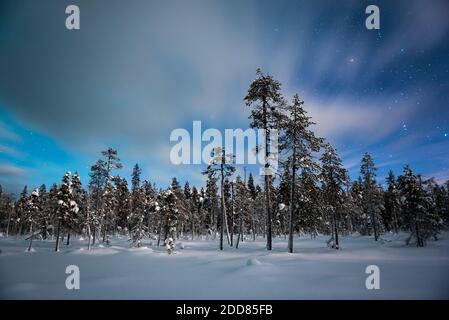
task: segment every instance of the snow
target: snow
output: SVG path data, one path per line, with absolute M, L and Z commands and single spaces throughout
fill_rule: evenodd
M 247 264 L 247 266 L 259 265 L 263 264 L 257 259 L 255 258 L 252 258 L 248 259 L 248 260 L 246 264 Z
M 70 246 L 60 244 L 60 252 L 54 252 L 54 240 L 35 240 L 32 245 L 36 250 L 31 254 L 25 251 L 29 241 L 12 238 L 0 238 L 0 299 L 314 299 L 422 299 L 449 298 L 449 233 L 443 233 L 439 241 L 429 241 L 427 247 L 421 248 L 405 245 L 406 234 L 385 234 L 377 244 L 372 237 L 354 235 L 341 238 L 341 251 L 326 247 L 327 235 L 312 239 L 308 236 L 295 237 L 293 254 L 286 253 L 287 240 L 283 238 L 273 239 L 273 249 L 270 253 L 264 249 L 266 244 L 264 238 L 241 242 L 238 249 L 228 247 L 222 252 L 218 250 L 218 241 L 179 239 L 186 248 L 169 255 L 164 246 L 148 248 L 149 240 L 143 242 L 142 248 L 132 248 L 126 237 L 111 237 L 111 246 L 97 244 L 87 251 L 87 241 L 72 237 Z M 380 290 L 367 290 L 365 286 L 367 276 L 365 272 L 367 265 L 377 265 L 380 270 Z M 80 290 L 68 290 L 65 286 L 67 265 L 77 265 L 80 270 Z

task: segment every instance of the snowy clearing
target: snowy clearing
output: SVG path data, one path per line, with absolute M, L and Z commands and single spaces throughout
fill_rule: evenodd
M 75 239 L 69 247 L 63 244 L 59 253 L 53 252 L 54 241 L 35 241 L 35 252 L 25 252 L 29 241 L 0 238 L 0 298 L 5 299 L 434 299 L 449 298 L 449 233 L 444 233 L 439 241 L 429 241 L 428 246 L 423 248 L 403 245 L 406 235 L 384 235 L 385 241 L 375 243 L 372 237 L 352 236 L 342 237 L 342 250 L 338 251 L 326 247 L 325 242 L 329 237 L 305 238 L 295 238 L 295 254 L 286 253 L 287 242 L 283 239 L 274 239 L 272 252 L 266 252 L 264 239 L 243 242 L 237 250 L 226 246 L 223 252 L 218 251 L 218 242 L 202 240 L 194 241 L 185 240 L 179 241 L 175 254 L 168 255 L 163 247 L 152 246 L 148 240 L 143 248 L 131 248 L 126 238 L 113 238 L 111 246 L 97 247 L 88 252 L 85 240 Z M 380 268 L 380 290 L 367 290 L 365 286 L 365 268 L 373 264 Z M 65 284 L 67 275 L 65 271 L 68 265 L 77 265 L 80 270 L 80 290 L 67 290 Z

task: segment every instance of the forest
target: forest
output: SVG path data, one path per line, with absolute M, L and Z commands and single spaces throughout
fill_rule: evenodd
M 89 180 L 83 184 L 77 172 L 66 171 L 60 182 L 48 187 L 44 184 L 31 190 L 26 186 L 17 198 L 0 187 L 0 231 L 7 237 L 18 237 L 29 240 L 28 251 L 33 251 L 33 241 L 53 240 L 55 252 L 62 246 L 69 246 L 71 237 L 78 236 L 88 239 L 87 250 L 98 244 L 109 245 L 111 237 L 118 235 L 129 237 L 130 246 L 141 247 L 144 240 L 151 239 L 158 246 L 165 246 L 168 253 L 174 252 L 177 239 L 217 239 L 221 250 L 226 245 L 237 249 L 260 236 L 266 238 L 266 250 L 272 250 L 272 239 L 279 236 L 288 240 L 287 252 L 300 252 L 302 248 L 293 248 L 294 237 L 315 237 L 319 235 L 329 235 L 328 246 L 337 250 L 342 248 L 341 237 L 351 234 L 370 235 L 374 241 L 382 241 L 384 233 L 408 232 L 407 245 L 424 247 L 428 241 L 437 241 L 440 233 L 449 227 L 449 181 L 440 185 L 433 179 L 425 179 L 408 165 L 404 166 L 402 174 L 396 176 L 391 170 L 385 181 L 378 181 L 375 160 L 369 153 L 361 155 L 359 178 L 351 181 L 336 148 L 313 131 L 314 122 L 308 114 L 304 103 L 297 94 L 288 100 L 283 96 L 281 83 L 258 68 L 255 81 L 251 82 L 241 108 L 251 108 L 250 127 L 269 131 L 275 129 L 279 131 L 280 169 L 278 174 L 262 175 L 260 185 L 251 173 L 238 169 L 233 162 L 233 155 L 220 148 L 214 150 L 213 160 L 201 172 L 207 179 L 205 186 L 197 187 L 186 183 L 182 186 L 174 176 L 168 188 L 162 189 L 150 181 L 142 179 L 139 164 L 135 164 L 130 181 L 119 174 L 122 164 L 117 150 L 110 148 L 101 152 L 101 157 L 90 167 Z M 263 152 L 266 159 L 271 158 L 269 133 L 258 152 Z

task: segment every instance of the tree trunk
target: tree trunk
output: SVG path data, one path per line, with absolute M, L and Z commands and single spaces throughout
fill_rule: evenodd
M 288 245 L 288 249 L 289 253 L 293 253 L 293 227 L 294 223 L 293 222 L 294 204 L 295 184 L 295 167 L 293 164 L 292 168 L 292 172 L 290 196 L 290 205 L 289 212 L 290 210 L 289 221 L 289 232 Z
M 70 231 L 67 236 L 67 240 L 66 245 L 68 246 L 70 243 Z
M 191 209 L 192 214 L 191 217 L 191 239 L 193 242 L 194 238 L 194 210 Z
M 233 247 L 234 229 L 234 213 L 233 196 L 233 186 L 231 185 L 231 220 L 230 237 L 230 246 Z
M 90 226 L 88 223 L 87 227 L 88 231 L 87 229 L 88 233 L 88 250 L 90 250 L 91 242 L 91 233 Z
M 56 240 L 56 244 L 55 251 L 58 252 L 59 250 L 59 245 L 60 235 L 61 223 L 62 222 L 58 221 L 57 234 Z
M 162 226 L 163 220 L 162 210 L 160 210 L 160 214 L 159 225 L 157 245 L 159 248 L 160 244 L 162 230 Z
M 221 185 L 221 212 L 220 231 L 220 250 L 223 250 L 223 244 L 224 228 L 225 210 L 224 191 L 223 181 L 223 177 L 222 176 Z
M 224 226 L 224 221 L 226 218 L 225 200 L 224 195 L 224 159 L 224 151 L 225 153 L 224 149 L 222 152 L 221 171 L 221 211 L 220 232 L 220 250 L 223 250 L 223 246 Z M 226 225 L 227 227 L 227 222 Z
M 375 241 L 379 241 L 378 240 L 377 225 L 375 217 L 375 213 L 373 209 L 372 213 L 372 217 L 373 229 L 375 240 Z
M 96 234 L 97 230 L 96 226 L 94 224 L 93 231 L 93 236 L 92 245 L 95 245 L 96 238 Z
M 9 210 L 7 225 L 6 232 L 6 236 L 8 239 L 9 235 L 9 231 L 11 218 L 12 210 Z
M 333 216 L 334 231 L 335 237 L 335 249 L 339 250 L 339 242 L 338 233 L 337 222 L 335 210 L 334 209 Z
M 27 250 L 29 252 L 31 251 L 32 247 L 33 237 L 34 239 L 33 230 L 33 224 L 31 224 L 30 229 L 31 233 L 29 246 Z

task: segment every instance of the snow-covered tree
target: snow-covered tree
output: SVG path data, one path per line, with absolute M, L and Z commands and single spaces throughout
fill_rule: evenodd
M 165 216 L 165 232 L 164 238 L 165 236 L 164 242 L 168 253 L 171 254 L 175 250 L 176 246 L 176 242 L 178 219 L 178 215 L 179 211 L 176 205 L 177 201 L 176 194 L 173 190 L 173 188 L 171 185 L 168 190 L 164 193 L 163 198 L 164 204 L 163 209 Z
M 383 198 L 376 180 L 376 173 L 377 169 L 374 164 L 374 160 L 370 154 L 365 153 L 362 159 L 360 173 L 361 173 L 363 190 L 362 194 L 364 214 L 369 218 L 367 221 L 368 225 L 368 229 L 373 231 L 375 241 L 378 241 L 380 234 L 382 231 L 382 223 L 381 212 L 383 209 Z
M 340 248 L 339 239 L 339 229 L 341 210 L 345 200 L 345 188 L 348 183 L 348 175 L 346 169 L 343 167 L 342 162 L 334 148 L 328 143 L 324 147 L 325 150 L 320 158 L 322 164 L 321 177 L 323 192 L 323 197 L 326 207 L 331 219 L 332 230 L 333 248 L 338 249 Z
M 244 238 L 244 225 L 246 218 L 248 214 L 248 209 L 251 201 L 249 195 L 249 193 L 245 184 L 245 181 L 242 180 L 240 176 L 237 176 L 235 182 L 235 192 L 234 211 L 236 215 L 238 222 L 238 235 L 236 243 L 236 248 L 238 249 L 240 243 Z
M 143 190 L 140 186 L 136 186 L 132 193 L 133 201 L 133 210 L 130 216 L 129 220 L 132 242 L 135 247 L 140 247 L 142 244 L 142 240 L 147 234 L 147 225 L 145 219 L 145 195 Z
M 203 207 L 206 213 L 207 213 L 204 217 L 203 223 L 207 234 L 215 238 L 217 227 L 217 217 L 219 208 L 218 201 L 217 178 L 213 177 L 207 177 L 205 194 Z
M 86 220 L 93 232 L 92 239 L 92 245 L 95 245 L 97 232 L 101 232 L 99 230 L 101 226 L 101 220 L 103 216 L 104 209 L 103 208 L 103 192 L 106 180 L 107 171 L 106 168 L 106 163 L 102 160 L 98 160 L 95 164 L 91 166 L 89 175 L 90 179 L 89 185 L 90 195 L 90 205 L 87 214 Z
M 26 220 L 29 225 L 30 231 L 30 237 L 29 235 L 30 242 L 27 251 L 31 251 L 32 250 L 32 246 L 33 240 L 35 236 L 35 231 L 34 229 L 36 225 L 39 221 L 39 216 L 41 212 L 42 208 L 42 203 L 41 199 L 39 195 L 39 189 L 35 188 L 31 194 L 31 196 L 29 200 L 29 206 L 28 215 L 26 216 Z M 40 230 L 38 230 L 38 233 L 40 233 Z
M 115 176 L 113 180 L 115 185 L 115 194 L 114 198 L 116 199 L 115 217 L 115 223 L 114 227 L 115 231 L 119 230 L 121 232 L 128 230 L 128 218 L 131 213 L 131 198 L 130 193 L 128 187 L 128 183 L 126 179 L 119 176 Z
M 272 142 L 270 140 L 270 130 L 278 128 L 280 113 L 279 108 L 285 103 L 281 93 L 281 83 L 268 74 L 264 74 L 259 68 L 256 72 L 257 77 L 250 85 L 247 94 L 244 99 L 247 106 L 252 107 L 250 119 L 252 128 L 259 128 L 265 130 L 265 140 L 263 146 L 258 152 L 264 152 L 265 166 L 264 170 L 265 192 L 265 205 L 267 226 L 266 230 L 267 238 L 267 250 L 272 250 L 272 219 L 270 187 L 272 182 L 271 180 L 269 160 L 272 155 L 270 147 Z
M 26 225 L 25 226 L 26 219 L 27 214 L 28 216 L 29 210 L 29 198 L 27 188 L 25 185 L 15 205 L 15 216 L 16 216 L 15 220 L 15 224 L 16 234 L 22 235 L 24 234 Z
M 390 230 L 392 229 L 396 233 L 399 231 L 401 223 L 399 218 L 400 216 L 400 197 L 395 176 L 393 172 L 390 169 L 386 180 L 387 184 L 387 188 L 384 194 L 385 212 L 383 220 Z
M 114 224 L 114 221 L 112 221 L 114 208 L 116 200 L 114 196 L 114 186 L 111 181 L 113 179 L 112 172 L 113 170 L 120 169 L 123 167 L 118 156 L 117 150 L 110 148 L 101 152 L 101 154 L 107 159 L 104 163 L 105 185 L 103 195 L 103 214 L 102 218 L 103 236 L 103 242 L 109 242 L 108 235 L 109 231 Z
M 203 174 L 207 175 L 209 179 L 216 178 L 218 177 L 220 179 L 221 189 L 221 202 L 220 243 L 220 250 L 223 250 L 223 245 L 224 225 L 227 218 L 226 212 L 225 195 L 224 185 L 225 179 L 233 174 L 235 170 L 233 163 L 234 158 L 232 154 L 227 154 L 224 148 L 217 147 L 213 150 L 212 154 L 212 158 L 206 170 L 203 171 Z
M 308 201 L 307 189 L 314 187 L 309 183 L 316 184 L 316 173 L 319 167 L 313 157 L 313 153 L 319 152 L 323 139 L 317 137 L 310 127 L 315 124 L 307 114 L 306 110 L 303 107 L 304 101 L 300 100 L 297 94 L 293 98 L 291 104 L 286 104 L 284 108 L 285 116 L 281 118 L 281 125 L 282 131 L 280 147 L 282 151 L 287 153 L 287 161 L 285 165 L 289 166 L 290 180 L 289 236 L 288 250 L 291 254 L 293 251 L 294 211 L 298 205 L 295 191 L 297 183 L 296 177 L 298 172 L 304 176 L 303 182 L 306 184 L 304 189 L 300 191 L 300 198 Z
M 1 230 L 5 230 L 5 234 L 7 238 L 9 236 L 10 228 L 12 224 L 15 219 L 14 214 L 14 200 L 12 196 L 12 195 L 7 194 L 1 185 L 0 186 L 0 226 Z
M 68 170 L 62 179 L 62 183 L 59 189 L 58 196 L 58 202 L 57 217 L 58 223 L 57 227 L 56 244 L 55 251 L 59 251 L 59 244 L 61 233 L 61 229 L 67 230 L 72 223 L 73 215 L 78 213 L 79 208 L 73 197 L 71 182 L 71 172 Z
M 410 166 L 406 165 L 404 168 L 403 175 L 398 177 L 398 186 L 400 191 L 403 210 L 402 214 L 404 227 L 410 231 L 410 237 L 407 241 L 409 244 L 413 239 L 416 241 L 416 245 L 422 247 L 426 245 L 427 239 L 435 235 L 438 231 L 439 222 L 440 218 L 435 214 L 434 205 L 431 198 L 424 187 L 421 177 L 414 174 Z

